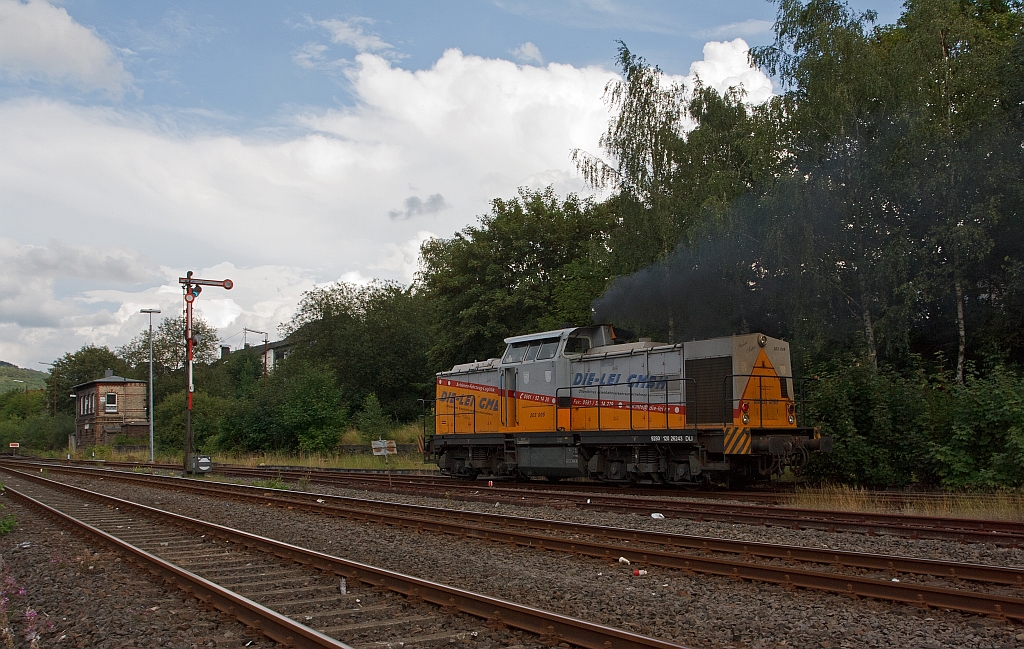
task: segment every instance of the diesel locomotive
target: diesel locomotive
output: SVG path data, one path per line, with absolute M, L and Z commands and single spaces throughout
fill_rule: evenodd
M 425 451 L 432 456 L 443 473 L 461 478 L 542 476 L 552 480 L 582 476 L 603 481 L 692 485 L 704 483 L 741 484 L 805 465 L 811 452 L 831 452 L 831 439 L 797 422 L 797 404 L 788 343 L 759 333 L 672 344 L 642 338 L 636 342 L 622 341 L 611 324 L 570 328 L 507 338 L 504 356 L 460 365 L 437 374 L 433 435 L 426 440 Z

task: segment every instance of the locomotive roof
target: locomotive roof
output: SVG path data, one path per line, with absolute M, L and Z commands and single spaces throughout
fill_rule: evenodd
M 504 342 L 508 344 L 537 340 L 556 337 L 560 338 L 581 328 L 575 327 L 536 333 L 505 338 Z

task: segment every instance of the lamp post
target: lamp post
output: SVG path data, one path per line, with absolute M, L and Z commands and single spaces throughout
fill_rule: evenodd
M 153 400 L 153 326 L 152 322 L 153 314 L 158 314 L 162 312 L 158 309 L 144 309 L 139 312 L 149 315 L 149 376 L 148 399 L 149 438 L 150 454 L 150 462 L 154 463 L 154 423 Z
M 29 416 L 29 408 L 27 383 L 24 380 L 12 379 L 12 382 L 24 383 L 25 387 L 25 418 L 27 423 Z

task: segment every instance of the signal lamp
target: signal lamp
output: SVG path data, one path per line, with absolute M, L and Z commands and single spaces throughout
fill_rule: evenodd
M 787 409 L 789 414 L 791 415 L 795 413 L 795 404 L 791 403 L 789 403 Z
M 741 403 L 740 407 L 741 411 L 745 413 L 749 411 L 749 403 L 745 402 L 741 402 Z

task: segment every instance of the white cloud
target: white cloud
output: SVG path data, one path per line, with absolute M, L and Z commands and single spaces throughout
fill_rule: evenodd
M 317 24 L 323 27 L 330 33 L 332 42 L 349 45 L 358 52 L 378 53 L 394 49 L 392 45 L 384 41 L 377 35 L 364 33 L 361 24 L 373 24 L 371 19 L 358 17 L 349 20 L 333 19 L 318 21 Z
M 292 53 L 292 59 L 294 63 L 306 69 L 330 69 L 337 68 L 347 62 L 343 60 L 328 60 L 325 54 L 328 49 L 326 45 L 314 42 L 308 42 Z
M 757 19 L 747 19 L 747 20 L 718 26 L 711 29 L 699 32 L 697 36 L 703 38 L 744 37 L 754 36 L 769 33 L 773 25 L 772 21 Z
M 130 250 L 107 248 L 74 247 L 56 243 L 46 246 L 21 245 L 9 238 L 0 238 L 0 324 L 10 324 L 22 327 L 55 327 L 73 325 L 76 318 L 85 314 L 73 298 L 57 299 L 55 292 L 57 280 L 79 280 L 122 284 L 143 282 L 154 277 L 155 268 L 140 255 Z
M 310 18 L 298 26 L 321 28 L 327 32 L 332 43 L 348 46 L 357 52 L 375 54 L 391 61 L 402 60 L 405 56 L 395 50 L 394 46 L 375 35 L 365 32 L 362 26 L 374 24 L 372 18 L 356 17 L 349 19 L 331 19 L 314 21 Z M 306 43 L 291 54 L 293 62 L 306 69 L 317 69 L 330 72 L 336 72 L 352 65 L 349 60 L 342 58 L 332 58 L 328 56 L 330 48 L 325 44 L 313 41 Z
M 370 266 L 371 269 L 385 272 L 377 275 L 413 279 L 419 270 L 419 253 L 422 243 L 430 239 L 435 238 L 435 234 L 429 231 L 421 230 L 413 237 L 400 245 L 389 243 L 384 246 L 384 259 Z
M 302 291 L 335 277 L 362 283 L 370 276 L 409 282 L 417 271 L 419 245 L 430 236 L 449 236 L 488 210 L 491 198 L 514 196 L 517 188 L 553 185 L 559 194 L 585 189 L 568 156 L 573 148 L 593 149 L 609 118 L 601 98 L 606 82 L 617 77 L 608 69 L 551 63 L 542 68 L 448 51 L 429 69 L 406 71 L 378 54 L 360 53 L 344 71 L 356 99 L 354 106 L 330 110 L 308 109 L 286 125 L 289 134 L 221 134 L 174 128 L 151 116 L 112 108 L 92 108 L 36 98 L 0 102 L 0 217 L 11 240 L 0 242 L 0 359 L 24 365 L 50 359 L 88 342 L 118 346 L 144 328 L 140 308 L 160 308 L 170 315 L 182 307 L 177 277 L 192 265 L 198 276 L 235 280 L 233 290 L 206 289 L 196 307 L 228 336 L 246 327 L 271 332 L 289 319 Z M 710 85 L 750 83 L 762 94 L 771 84 L 745 68 L 745 43 L 711 43 L 694 69 Z
M 100 90 L 118 98 L 131 86 L 132 79 L 107 43 L 94 31 L 74 21 L 64 8 L 54 6 L 42 0 L 31 0 L 26 3 L 16 0 L 0 0 L 0 74 L 18 81 L 39 80 L 72 85 L 83 90 Z
M 685 78 L 686 86 L 692 88 L 695 78 L 699 77 L 704 84 L 723 93 L 731 87 L 742 88 L 746 93 L 746 101 L 753 104 L 759 104 L 768 100 L 772 94 L 772 82 L 761 70 L 750 65 L 748 58 L 749 45 L 742 39 L 737 38 L 727 42 L 707 42 L 703 49 L 704 59 L 691 64 L 689 76 Z
M 514 58 L 521 63 L 527 64 L 531 63 L 541 65 L 545 62 L 538 47 L 533 42 L 526 42 L 509 51 Z

